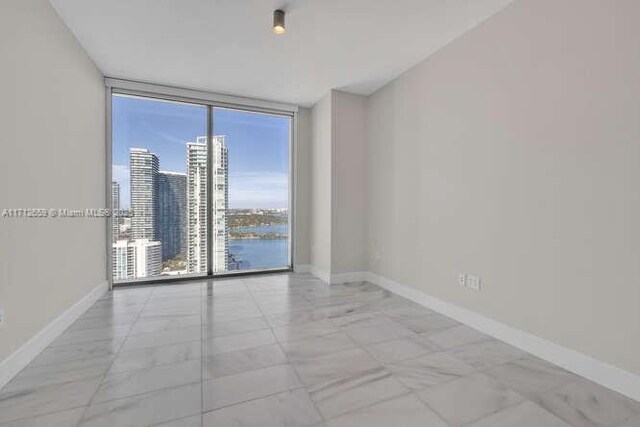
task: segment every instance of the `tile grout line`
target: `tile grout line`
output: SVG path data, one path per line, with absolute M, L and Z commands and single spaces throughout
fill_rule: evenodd
M 334 417 L 327 419 L 324 415 L 318 408 L 315 402 L 311 398 L 311 393 L 301 380 L 302 387 L 308 394 L 313 405 L 324 422 L 337 418 L 341 416 L 366 409 L 380 403 L 395 399 L 396 398 L 407 396 L 413 391 L 396 379 L 406 390 L 406 392 L 396 396 L 384 399 L 356 409 L 339 414 Z M 327 316 L 328 321 L 338 328 L 338 330 L 334 332 L 302 338 L 298 340 L 292 340 L 293 342 L 308 339 L 318 338 L 337 333 L 341 333 L 345 335 L 350 342 L 357 348 L 363 351 L 379 364 L 382 369 L 387 370 L 386 366 L 376 358 L 368 352 L 364 345 L 357 342 L 344 330 L 349 329 L 336 324 L 333 319 Z M 284 350 L 280 341 L 276 337 L 276 341 L 283 351 L 288 360 L 290 361 L 288 354 Z M 308 296 L 303 294 L 303 298 L 315 308 L 312 301 Z M 292 368 L 298 377 L 300 378 L 298 373 L 293 363 L 290 363 Z M 362 305 L 370 308 L 370 304 L 374 301 L 368 301 Z M 267 323 L 271 328 L 271 325 L 268 321 Z M 341 350 L 333 353 L 339 353 Z M 424 404 L 419 398 L 417 399 Z M 346 349 L 343 351 L 347 351 L 350 349 Z M 331 298 L 330 297 L 322 297 L 324 298 Z M 389 371 L 391 375 L 393 374 Z
M 437 411 L 421 399 L 420 398 L 417 390 L 414 390 L 405 385 L 402 381 L 395 377 L 386 365 L 386 363 L 381 361 L 373 354 L 369 350 L 364 344 L 361 344 L 352 340 L 370 356 L 381 364 L 384 369 L 389 371 L 390 375 L 404 387 L 408 392 L 393 397 L 387 398 L 358 409 L 360 411 L 369 408 L 378 404 L 390 401 L 399 398 L 411 395 L 413 396 L 421 403 L 430 410 L 446 425 L 450 425 Z M 431 351 L 418 356 L 414 358 L 409 358 L 397 362 L 402 362 L 410 360 L 414 360 L 432 353 L 439 352 L 447 352 L 439 346 L 434 344 L 436 348 Z M 374 343 L 372 345 L 387 343 L 398 339 L 402 339 L 404 337 L 398 337 L 392 339 Z M 403 323 L 390 318 L 392 322 L 408 327 Z M 334 419 L 349 413 L 353 413 L 357 411 L 351 411 L 344 414 L 338 415 Z M 429 316 L 434 313 L 429 313 L 424 316 Z M 441 330 L 449 329 L 448 327 L 440 329 Z M 386 314 L 382 309 L 380 312 Z M 346 335 L 351 338 L 348 333 Z M 421 335 L 416 333 L 416 336 Z
M 163 387 L 145 392 L 109 399 L 99 403 L 105 403 L 123 399 L 128 399 L 151 394 L 162 391 L 190 385 L 198 383 L 195 380 L 194 382 L 183 384 L 176 386 Z M 145 304 L 132 325 L 132 330 L 141 318 L 142 313 L 157 289 L 162 289 L 162 285 L 153 285 Z M 158 348 L 156 347 L 145 347 L 123 352 L 121 350 L 128 337 L 136 337 L 143 334 L 132 335 L 129 333 L 123 342 L 116 355 L 124 354 L 135 351 L 141 350 L 145 350 L 149 348 Z M 149 369 L 160 366 L 170 365 L 176 363 L 186 363 L 194 359 L 187 359 L 186 361 L 162 364 L 147 368 L 136 369 L 120 372 L 121 373 L 129 373 L 135 371 Z M 167 344 L 167 346 L 182 344 L 195 341 L 185 341 L 183 342 Z M 160 422 L 160 424 L 167 422 L 175 421 L 177 419 L 169 419 Z M 100 386 L 92 398 L 92 401 L 100 388 Z M 187 415 L 189 416 L 178 418 L 180 419 L 189 417 L 194 415 Z M 202 380 L 202 375 L 200 375 L 200 383 Z M 112 366 L 115 361 L 115 357 L 111 365 Z M 200 298 L 202 301 L 202 296 L 200 293 Z M 202 313 L 200 317 L 202 320 Z M 111 369 L 110 367 L 107 372 Z
M 407 388 L 407 392 L 393 397 L 387 398 L 355 410 L 346 412 L 338 415 L 334 418 L 368 408 L 377 404 L 405 396 L 412 395 L 416 397 L 421 403 L 434 412 L 440 418 L 442 418 L 439 413 L 432 408 L 417 395 L 418 391 Z M 375 360 L 381 364 L 383 369 L 388 369 L 385 365 L 373 355 L 368 350 L 365 345 L 357 342 L 351 337 L 343 331 L 350 328 L 344 328 L 338 325 L 334 325 L 340 330 L 332 333 L 342 332 L 356 347 L 361 349 Z M 303 389 L 308 395 L 309 391 L 300 379 L 300 377 L 286 352 L 285 352 L 281 342 L 276 337 L 276 342 L 283 352 L 297 377 L 301 386 L 290 390 Z M 445 349 L 435 344 L 435 348 L 431 352 L 412 358 L 403 359 L 403 361 L 416 359 L 428 354 L 436 352 L 442 352 L 464 363 L 467 363 L 450 353 L 449 349 Z M 205 412 L 210 412 L 225 408 L 239 405 L 248 402 L 264 398 L 286 392 L 282 391 L 251 399 L 218 408 Z M 248 288 L 249 293 L 253 301 L 262 315 L 272 333 L 274 332 L 274 328 L 266 318 L 264 313 L 257 302 L 255 294 Z M 523 358 L 519 358 L 508 361 L 501 364 L 489 366 L 476 371 L 473 373 L 481 373 L 489 369 L 518 360 Z M 327 334 L 315 335 L 293 341 L 299 341 L 307 339 L 318 338 L 332 334 L 327 332 Z M 311 398 L 311 402 L 314 406 L 323 420 L 327 420 L 318 409 L 313 400 Z M 401 337 L 379 342 L 382 343 L 392 341 Z M 304 299 L 311 304 L 310 299 L 303 295 Z M 441 384 L 446 384 L 457 379 L 452 379 L 451 381 L 447 381 Z M 470 343 L 459 346 L 471 345 L 476 343 Z M 524 401 L 531 401 L 523 396 Z M 513 391 L 505 385 L 501 383 L 506 388 Z M 441 328 L 442 331 L 449 328 Z M 370 301 L 366 304 L 368 305 L 373 301 Z M 395 323 L 401 323 L 394 320 Z M 205 413 L 203 405 L 203 414 Z M 492 379 L 497 380 L 492 377 Z
M 475 368 L 473 373 L 484 373 L 488 370 L 492 369 L 496 367 L 508 364 L 518 360 L 525 359 L 531 355 L 525 352 L 521 357 L 518 357 L 511 360 L 506 361 L 502 363 L 484 367 L 482 368 Z M 376 404 L 399 397 L 404 396 L 411 394 L 415 396 L 420 402 L 430 409 L 435 412 L 436 415 L 440 418 L 442 418 L 439 413 L 432 408 L 421 399 L 419 397 L 417 394 L 419 392 L 416 390 L 410 390 L 405 394 L 404 394 L 387 399 L 385 399 L 362 408 L 360 408 L 361 410 Z M 455 355 L 455 354 L 450 351 L 453 349 L 476 344 L 478 343 L 467 343 L 459 346 L 454 347 L 447 349 L 445 349 L 437 345 L 433 346 L 436 348 L 430 353 L 440 351 L 464 363 L 469 364 Z M 530 402 L 536 404 L 532 400 L 516 392 L 501 382 L 499 380 L 488 375 L 491 379 L 499 383 L 504 387 L 509 390 L 519 395 L 523 398 L 523 401 L 514 404 L 509 406 L 509 407 L 526 402 Z M 355 342 L 356 347 L 361 348 L 366 352 L 370 354 L 367 350 L 366 346 Z M 563 387 L 570 383 L 580 380 L 578 379 L 570 381 L 566 383 L 557 387 Z M 254 302 L 256 302 L 254 293 L 250 292 Z M 282 350 L 282 344 L 280 341 L 276 340 L 276 341 Z M 273 333 L 273 328 L 269 322 L 267 322 Z M 349 339 L 353 342 L 353 340 L 348 334 L 345 334 Z M 340 332 L 344 332 L 344 328 L 341 328 L 337 325 L 340 329 Z M 241 402 L 231 406 L 239 405 L 244 402 Z M 307 337 L 310 338 L 317 338 L 318 336 Z M 325 419 L 319 411 L 318 412 L 323 419 Z M 310 302 L 309 298 L 304 298 L 309 302 Z M 448 382 L 442 383 L 443 385 L 451 381 L 446 381 Z M 290 361 L 289 357 L 287 355 L 287 360 Z M 403 359 L 406 360 L 410 360 L 413 358 Z M 308 391 L 305 386 L 305 391 L 309 392 Z M 421 356 L 417 356 L 416 358 L 423 357 Z M 448 328 L 440 328 L 443 330 Z M 485 418 L 483 417 L 475 421 Z M 312 400 L 312 402 L 315 407 L 315 404 Z M 492 415 L 494 413 L 487 415 L 486 416 Z M 501 342 L 500 339 L 496 341 Z M 372 357 L 377 360 L 375 356 Z M 306 339 L 305 337 L 300 340 Z M 260 308 L 259 304 L 257 308 Z M 249 400 L 255 400 L 254 398 Z M 497 410 L 493 413 L 498 412 Z M 454 380 L 450 380 L 453 381 L 456 379 L 452 379 Z M 507 408 L 503 408 L 503 410 L 505 409 Z M 354 411 L 350 411 L 349 413 Z M 340 416 L 345 414 L 341 414 Z M 285 354 L 286 356 L 286 351 Z M 554 366 L 556 365 L 551 365 Z M 295 367 L 294 370 L 295 372 Z M 317 405 L 316 408 L 317 410 Z
M 11 422 L 36 418 L 81 408 L 85 409 L 82 413 L 80 419 L 75 425 L 77 425 L 81 422 L 84 415 L 91 402 L 90 400 L 87 404 L 58 410 L 51 411 L 32 416 L 23 417 L 7 421 Z M 113 362 L 113 360 L 107 368 L 104 374 L 97 375 L 78 379 L 53 383 L 45 385 L 44 387 L 49 386 L 54 386 L 83 381 L 99 378 L 104 378 L 109 370 Z M 74 346 L 99 342 L 107 342 L 112 340 L 106 339 L 108 340 L 101 340 L 88 342 L 72 343 L 55 347 L 52 348 L 57 348 L 69 346 L 69 347 Z M 41 365 L 37 365 L 34 367 L 53 366 L 70 362 L 60 362 L 46 363 Z M 126 339 L 127 336 L 118 338 L 122 338 L 122 342 L 114 354 L 114 361 Z M 63 333 L 69 330 L 75 322 L 82 319 L 82 316 L 75 320 Z M 95 396 L 102 383 L 101 382 L 92 397 Z M 97 319 L 104 316 L 100 316 L 98 317 L 92 317 L 88 319 Z M 72 362 L 82 361 L 88 359 L 78 359 Z M 96 328 L 87 328 L 82 330 L 90 330 Z M 130 330 L 135 323 L 135 322 L 130 325 Z M 97 302 L 103 300 L 102 298 L 96 301 Z M 27 365 L 23 370 L 29 366 Z M 93 307 L 92 305 L 89 309 Z
M 361 411 L 381 403 L 393 400 L 402 397 L 413 395 L 418 401 L 424 405 L 446 424 L 450 424 L 433 408 L 421 399 L 418 394 L 419 391 L 428 389 L 429 387 L 419 390 L 414 390 L 408 387 L 401 381 L 393 376 L 393 373 L 389 371 L 393 378 L 403 386 L 408 391 L 399 395 L 383 399 L 360 408 L 337 415 L 329 420 L 335 419 L 344 415 Z M 473 367 L 453 354 L 449 353 L 449 349 L 444 349 L 435 343 L 431 343 L 435 346 L 434 350 L 412 358 L 403 359 L 402 361 L 407 361 L 416 359 L 432 353 L 442 352 L 452 357 L 461 362 Z M 388 370 L 386 364 L 370 353 L 366 346 L 356 341 L 347 333 L 343 332 L 355 345 L 379 363 L 383 369 Z M 489 376 L 489 378 L 499 383 L 508 390 L 512 391 L 522 397 L 523 401 L 507 406 L 511 407 L 526 401 L 534 402 L 511 389 L 493 377 Z M 474 374 L 483 372 L 489 369 L 522 359 L 522 357 L 504 363 L 487 367 L 473 372 Z M 401 339 L 403 337 L 398 337 L 393 339 L 377 342 L 373 345 L 389 342 L 397 339 Z M 439 384 L 437 386 L 455 381 L 460 378 L 456 378 Z M 452 327 L 446 327 L 444 328 L 439 328 L 437 332 L 443 331 Z M 389 319 L 395 323 L 401 324 L 403 323 L 391 319 Z M 368 301 L 366 305 L 369 306 L 374 301 Z M 338 325 L 335 325 L 341 328 L 341 332 L 348 328 L 343 328 Z M 478 421 L 485 418 L 485 416 L 474 421 Z M 467 345 L 477 344 L 475 343 L 468 343 Z M 565 384 L 559 387 L 563 387 Z
M 392 372 L 388 370 L 384 363 L 369 352 L 365 345 L 358 342 L 349 335 L 345 330 L 349 329 L 336 324 L 340 332 L 344 334 L 350 342 L 363 351 L 370 357 L 380 365 L 382 369 L 388 372 L 394 380 L 398 382 L 402 387 L 406 389 L 406 392 L 399 394 L 399 395 L 383 399 L 369 404 L 362 407 L 339 414 L 329 419 L 323 418 L 327 421 L 333 420 L 343 416 L 365 410 L 376 405 L 412 394 L 413 391 L 393 376 Z M 371 308 L 371 301 L 369 301 L 364 305 L 368 308 Z M 332 319 L 329 320 L 335 324 Z M 378 312 L 383 313 L 383 310 Z M 418 398 L 421 403 L 422 401 Z M 445 422 L 445 424 L 449 424 Z
M 328 419 L 323 416 L 324 421 L 329 421 L 350 414 L 365 410 L 376 405 L 399 398 L 408 396 L 413 394 L 418 400 L 428 408 L 432 409 L 415 394 L 414 391 L 406 386 L 401 381 L 394 377 L 391 371 L 389 371 L 385 364 L 368 351 L 365 345 L 358 342 L 354 339 L 346 332 L 349 328 L 335 324 L 331 318 L 328 319 L 339 329 L 339 333 L 343 333 L 351 343 L 355 345 L 355 348 L 361 349 L 366 354 L 379 364 L 381 368 L 388 372 L 406 391 L 398 395 L 382 399 L 359 408 L 344 412 Z M 371 304 L 375 301 L 367 301 L 364 305 L 364 307 L 371 308 Z M 377 344 L 388 342 L 401 338 L 400 337 L 376 343 Z M 381 310 L 374 310 L 374 312 L 385 313 Z M 399 323 L 390 318 L 389 319 L 390 322 Z M 354 326 L 357 327 L 367 327 L 366 326 Z M 435 414 L 440 418 L 439 414 Z M 447 425 L 446 421 L 443 420 Z
M 285 350 L 280 341 L 274 333 L 274 329 L 262 310 L 260 306 L 257 302 L 256 297 L 253 293 L 252 289 L 248 285 L 247 287 L 250 295 L 254 303 L 257 307 L 269 328 L 278 346 L 283 353 L 289 365 L 296 376 L 301 389 L 305 391 L 307 397 L 313 406 L 323 423 L 327 420 L 326 419 L 313 400 L 310 393 L 305 384 L 302 380 L 300 375 L 291 360 L 288 354 Z M 303 294 L 303 298 L 308 302 L 309 302 L 307 298 Z
M 237 402 L 223 405 L 214 409 L 208 410 L 202 413 L 202 415 L 220 410 L 237 406 L 251 402 L 282 394 L 298 390 L 305 390 L 304 386 L 300 385 L 300 386 L 293 388 L 272 393 L 267 394 L 262 396 L 252 398 Z M 283 366 L 281 365 L 273 365 L 276 366 Z
M 473 374 L 480 374 L 485 375 L 492 380 L 498 383 L 507 390 L 520 396 L 523 400 L 512 404 L 504 408 L 496 410 L 489 414 L 464 424 L 463 427 L 482 420 L 502 411 L 527 402 L 532 403 L 547 411 L 529 397 L 511 389 L 508 385 L 488 374 L 489 370 L 512 363 L 519 360 L 525 360 L 535 356 L 523 351 L 523 356 L 501 363 L 481 368 L 474 367 L 451 352 L 451 350 L 480 343 L 486 341 L 495 340 L 502 343 L 505 342 L 489 337 L 488 339 L 464 344 L 446 349 L 434 343 L 429 342 L 437 347 L 434 351 L 412 358 L 403 359 L 404 362 L 417 359 L 426 355 L 436 352 L 442 352 L 453 358 L 474 368 Z M 464 377 L 459 377 L 433 386 L 429 386 L 419 390 L 410 389 L 408 394 L 412 394 L 422 403 L 435 413 L 446 425 L 448 423 L 437 410 L 421 399 L 418 393 L 425 390 L 447 384 Z M 574 380 L 569 381 L 560 385 L 544 391 L 543 393 L 549 393 L 574 383 L 579 382 L 582 377 L 579 377 Z M 438 329 L 435 333 L 440 332 L 455 326 Z M 394 399 L 395 398 L 389 398 L 373 404 L 375 404 Z M 367 348 L 362 344 L 363 350 L 368 353 Z M 550 364 L 553 367 L 564 370 L 556 365 Z M 373 354 L 374 359 L 378 360 Z M 407 396 L 405 394 L 400 396 Z M 548 363 L 546 361 L 541 362 Z
M 87 411 L 91 406 L 95 397 L 101 388 L 114 362 L 128 338 L 131 331 L 138 321 L 142 312 L 146 306 L 148 302 L 155 290 L 153 288 L 146 298 L 141 310 L 138 313 L 134 321 L 131 325 L 129 332 L 117 349 L 112 360 L 104 374 L 102 375 L 102 379 L 95 391 L 92 395 L 85 408 L 76 426 L 80 425 L 84 419 Z M 111 290 L 113 295 L 114 290 Z
M 523 400 L 519 402 L 516 402 L 506 406 L 507 407 L 497 409 L 490 413 L 491 414 L 484 415 L 480 417 L 470 421 L 464 423 L 459 427 L 466 427 L 470 426 L 475 423 L 479 422 L 488 418 L 496 414 L 504 411 L 527 402 L 536 404 L 522 395 Z M 436 412 L 435 409 L 431 408 Z
M 320 416 L 324 424 L 328 420 L 319 408 L 315 401 L 313 400 L 312 395 L 310 391 L 301 379 L 299 374 L 296 369 L 294 363 L 291 363 L 292 368 L 300 380 L 300 381 L 312 404 Z M 308 297 L 306 294 L 302 294 L 302 296 L 314 309 L 318 309 L 317 308 Z M 288 360 L 290 360 L 288 354 L 284 350 L 280 341 L 276 339 L 279 344 Z M 326 319 L 333 325 L 338 328 L 338 333 L 340 331 L 339 326 L 335 325 L 327 315 Z M 308 337 L 310 338 L 314 338 L 326 336 L 337 332 L 333 332 L 329 334 L 321 334 L 320 336 Z M 350 341 L 352 339 L 346 334 L 345 334 Z
M 102 404 L 124 399 L 135 398 L 142 396 L 149 395 L 158 392 L 175 389 L 176 388 L 184 387 L 197 384 L 198 382 L 197 380 L 195 381 L 183 384 L 159 388 L 151 390 L 124 396 L 113 398 L 98 402 L 95 402 L 95 404 Z M 167 422 L 172 420 L 162 421 Z M 54 412 L 60 412 L 59 410 Z
M 63 409 L 47 412 L 33 416 L 34 415 L 29 415 L 25 417 L 22 417 L 5 421 L 0 423 L 0 427 L 12 423 L 29 420 L 33 420 L 33 419 L 47 416 L 73 410 L 85 408 L 87 405 L 80 405 L 74 407 Z M 74 424 L 74 426 L 76 425 L 78 424 Z
M 204 380 L 205 358 L 205 330 L 208 323 L 206 323 L 207 314 L 205 309 L 207 307 L 208 293 L 210 285 L 213 293 L 214 281 L 212 278 L 211 281 L 205 281 L 202 286 L 200 294 L 201 296 L 201 307 L 200 320 L 201 325 L 200 348 L 201 346 L 200 357 L 201 362 L 200 365 L 200 420 L 200 427 L 204 426 L 204 406 L 205 402 L 204 395 Z
M 389 371 L 392 377 L 408 390 L 408 392 L 376 401 L 360 408 L 354 409 L 350 407 L 348 411 L 334 416 L 330 418 L 326 418 L 319 410 L 317 405 L 311 397 L 311 393 L 302 381 L 300 375 L 288 353 L 284 349 L 284 343 L 287 341 L 280 341 L 274 332 L 280 327 L 274 327 L 267 318 L 267 315 L 258 302 L 260 295 L 259 289 L 255 289 L 255 294 L 251 281 L 247 282 L 242 278 L 241 284 L 248 293 L 249 297 L 260 313 L 260 318 L 265 322 L 267 327 L 261 330 L 269 330 L 275 339 L 274 343 L 260 346 L 258 348 L 271 346 L 276 343 L 279 349 L 283 352 L 287 364 L 295 375 L 298 383 L 298 386 L 277 392 L 227 405 L 205 412 L 205 398 L 204 394 L 205 374 L 205 343 L 208 339 L 208 329 L 209 323 L 207 323 L 208 289 L 213 288 L 212 284 L 206 283 L 200 285 L 200 290 L 199 294 L 200 300 L 200 343 L 201 347 L 200 356 L 200 374 L 199 379 L 200 383 L 201 399 L 200 421 L 203 426 L 205 413 L 211 412 L 243 404 L 249 402 L 297 390 L 303 390 L 322 421 L 329 421 L 348 414 L 353 414 L 379 404 L 395 399 L 411 395 L 432 411 L 447 424 L 444 419 L 437 410 L 431 407 L 428 403 L 421 399 L 419 395 L 422 391 L 445 385 L 450 383 L 472 375 L 485 375 L 506 389 L 520 396 L 522 400 L 505 407 L 495 410 L 489 414 L 484 415 L 474 420 L 464 423 L 465 426 L 492 416 L 500 412 L 521 404 L 528 402 L 534 404 L 558 418 L 555 414 L 538 404 L 535 398 L 541 396 L 551 393 L 568 385 L 578 383 L 582 381 L 592 382 L 578 375 L 573 374 L 554 364 L 545 361 L 529 353 L 525 352 L 511 359 L 495 364 L 491 364 L 492 357 L 488 359 L 488 364 L 483 364 L 477 368 L 463 358 L 457 355 L 456 350 L 466 347 L 477 345 L 483 342 L 490 341 L 495 341 L 507 345 L 504 341 L 489 337 L 488 339 L 475 342 L 469 342 L 444 348 L 434 342 L 432 350 L 417 356 L 389 362 L 383 362 L 372 353 L 368 347 L 375 345 L 382 344 L 403 338 L 403 336 L 398 336 L 393 338 L 368 345 L 362 344 L 354 340 L 347 331 L 349 329 L 336 324 L 335 319 L 327 316 L 325 318 L 338 329 L 332 332 L 295 339 L 291 342 L 321 338 L 333 334 L 340 333 L 347 337 L 348 342 L 355 346 L 353 347 L 361 350 L 379 364 L 381 368 Z M 422 387 L 415 390 L 406 386 L 404 383 L 394 376 L 387 366 L 396 363 L 403 363 L 426 356 L 436 352 L 441 352 L 454 359 L 469 366 L 474 369 L 469 374 L 463 375 L 459 375 L 452 379 L 430 386 Z M 546 364 L 551 368 L 556 369 L 562 372 L 568 372 L 572 375 L 567 381 L 540 392 L 531 393 L 531 397 L 516 391 L 498 378 L 491 375 L 488 372 L 494 369 L 523 360 L 541 361 L 543 369 Z M 150 302 L 154 299 L 154 295 L 159 295 L 160 286 L 156 285 L 152 289 L 147 295 L 143 295 L 144 302 L 137 314 L 134 321 L 129 326 L 129 330 L 122 340 L 117 346 L 111 360 L 103 362 L 108 365 L 105 372 L 99 375 L 73 380 L 64 381 L 56 384 L 64 384 L 78 381 L 102 378 L 87 404 L 78 406 L 71 408 L 60 409 L 33 416 L 22 417 L 14 421 L 26 420 L 69 411 L 82 409 L 79 420 L 75 425 L 81 424 L 85 419 L 89 408 L 93 405 L 100 404 L 116 400 L 128 399 L 178 387 L 197 384 L 197 380 L 188 384 L 184 384 L 179 386 L 171 386 L 126 396 L 118 397 L 100 402 L 94 402 L 96 396 L 105 384 L 105 380 L 109 374 L 117 358 L 123 354 L 128 353 L 122 351 L 127 341 L 132 337 L 131 333 L 141 320 L 144 312 L 149 306 Z M 319 307 L 314 307 L 312 295 L 302 291 L 300 294 L 300 302 L 305 302 L 311 304 L 315 310 Z M 81 346 L 99 342 L 108 342 L 113 340 L 102 340 L 65 344 L 69 346 Z M 380 299 L 370 300 L 366 299 L 364 307 L 369 309 L 373 309 L 375 304 Z M 187 418 L 197 415 L 194 414 L 161 421 L 161 423 L 169 422 Z M 287 291 L 286 285 L 274 283 L 276 289 Z M 310 322 L 299 323 L 288 323 L 284 326 L 292 327 L 290 326 L 303 325 Z M 393 319 L 389 319 L 393 322 L 407 327 L 404 323 Z M 39 366 L 54 366 L 62 362 L 45 364 Z M 440 332 L 458 325 L 442 328 L 435 332 Z M 282 295 L 286 297 L 287 293 L 276 292 L 272 295 Z M 120 373 L 125 373 L 138 370 L 137 368 L 132 370 L 119 372 Z M 182 343 L 172 343 L 165 346 L 177 345 Z M 79 362 L 92 359 L 81 359 L 75 360 Z M 559 375 L 560 373 L 550 372 L 550 375 Z M 121 316 L 128 316 L 133 313 L 126 313 Z M 140 349 L 129 350 L 131 351 L 145 350 L 145 348 Z M 87 328 L 79 330 L 89 330 L 97 328 Z M 290 313 L 290 311 L 282 311 L 283 314 Z M 230 352 L 220 354 L 228 354 L 237 351 L 235 350 Z M 311 308 L 303 308 L 301 310 L 311 310 Z M 232 336 L 237 334 L 222 335 L 225 336 Z M 402 297 L 397 296 L 403 300 L 409 301 Z M 300 286 L 305 286 L 305 283 L 301 283 Z M 269 305 L 265 305 L 266 309 L 268 310 Z M 157 366 L 168 365 L 166 363 Z M 429 312 L 426 316 L 433 314 Z M 330 305 L 323 308 L 330 308 Z M 276 365 L 283 365 L 281 362 Z M 89 319 L 99 319 L 99 317 Z M 296 296 L 298 294 L 290 294 Z M 60 348 L 65 346 L 57 346 Z M 428 339 L 427 342 L 431 343 Z

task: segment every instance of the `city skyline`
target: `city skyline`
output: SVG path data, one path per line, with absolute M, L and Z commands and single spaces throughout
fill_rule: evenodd
M 264 208 L 288 208 L 289 143 L 290 117 L 249 112 L 229 109 L 215 108 L 213 112 L 214 134 L 226 136 L 229 167 L 229 209 Z M 113 97 L 113 154 L 112 177 L 121 186 L 120 205 L 122 209 L 130 209 L 128 149 L 132 147 L 144 147 L 163 159 L 162 170 L 186 174 L 186 143 L 206 133 L 206 108 L 198 105 L 177 103 L 119 95 Z
M 131 211 L 131 227 L 126 236 L 119 236 L 120 219 L 115 220 L 112 225 L 114 235 L 112 252 L 114 277 L 120 279 L 156 276 L 163 272 L 165 261 L 173 260 L 173 267 L 166 272 L 183 273 L 206 273 L 208 268 L 208 239 L 211 239 L 212 259 L 212 271 L 226 271 L 229 267 L 229 231 L 227 225 L 228 187 L 228 153 L 224 136 L 214 136 L 209 145 L 206 136 L 199 136 L 193 141 L 187 142 L 186 174 L 160 170 L 160 158 L 147 148 L 133 147 L 129 148 Z M 112 185 L 112 206 L 119 206 L 121 185 L 113 180 Z M 210 195 L 212 199 L 212 234 L 208 233 L 208 208 L 207 199 Z M 212 166 L 209 178 L 208 155 L 209 146 L 214 149 L 211 155 Z
M 181 103 L 116 94 L 113 98 L 112 145 L 112 207 L 132 211 L 132 217 L 119 219 L 112 225 L 114 278 L 124 279 L 170 274 L 201 273 L 251 268 L 270 268 L 287 265 L 288 241 L 289 165 L 291 117 Z M 213 123 L 211 142 L 207 138 L 207 115 L 211 111 Z M 211 196 L 211 210 L 207 203 Z

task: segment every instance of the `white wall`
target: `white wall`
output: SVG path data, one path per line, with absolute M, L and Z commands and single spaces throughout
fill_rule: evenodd
M 370 97 L 368 108 L 368 206 L 369 270 L 380 275 L 633 372 L 640 373 L 640 245 L 640 192 L 637 187 L 640 180 L 640 54 L 640 1 L 565 0 L 520 0 L 389 84 Z M 485 283 L 480 294 L 455 285 L 459 271 L 479 275 Z
M 296 155 L 295 184 L 296 188 L 295 209 L 295 233 L 294 252 L 295 250 L 294 262 L 296 266 L 303 265 L 309 265 L 311 261 L 310 248 L 311 228 L 311 172 L 310 174 L 311 165 L 312 133 L 311 110 L 307 108 L 299 108 L 297 115 L 298 119 L 298 135 L 296 151 Z
M 311 192 L 311 269 L 318 276 L 328 282 L 342 273 L 365 271 L 367 265 L 366 250 L 366 220 L 365 215 L 367 191 L 366 178 L 366 97 L 351 94 L 333 89 L 312 108 Z
M 105 206 L 104 163 L 105 130 L 104 91 L 102 76 L 46 0 L 4 0 L 0 8 L 0 146 L 0 208 L 98 208 Z M 106 280 L 105 265 L 105 221 L 96 219 L 9 219 L 0 217 L 0 308 L 5 310 L 6 322 L 0 328 L 0 361 L 6 358 L 56 317 Z
M 333 115 L 332 161 L 333 176 L 332 183 L 333 203 L 332 216 L 332 231 L 331 274 L 366 271 L 366 199 L 367 195 L 366 172 L 366 97 L 333 90 Z
M 311 178 L 311 225 L 310 229 L 311 233 L 310 256 L 312 267 L 315 273 L 325 278 L 331 271 L 331 243 L 332 175 L 331 149 L 333 129 L 332 116 L 332 95 L 330 92 L 312 108 L 312 141 L 310 174 Z

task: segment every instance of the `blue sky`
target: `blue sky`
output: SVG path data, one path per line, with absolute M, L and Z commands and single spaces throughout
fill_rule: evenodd
M 215 108 L 213 113 L 214 135 L 225 135 L 229 154 L 229 208 L 286 208 L 288 203 L 289 133 L 290 118 L 286 117 Z M 186 143 L 206 134 L 206 107 L 125 96 L 114 96 L 112 112 L 113 164 L 113 178 L 121 185 L 121 207 L 129 207 L 129 147 L 147 148 L 159 157 L 160 170 L 186 172 Z

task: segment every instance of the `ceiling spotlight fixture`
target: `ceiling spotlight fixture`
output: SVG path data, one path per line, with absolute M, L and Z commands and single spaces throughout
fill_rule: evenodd
M 285 32 L 285 12 L 279 9 L 274 11 L 273 16 L 273 32 L 276 34 L 284 34 Z

